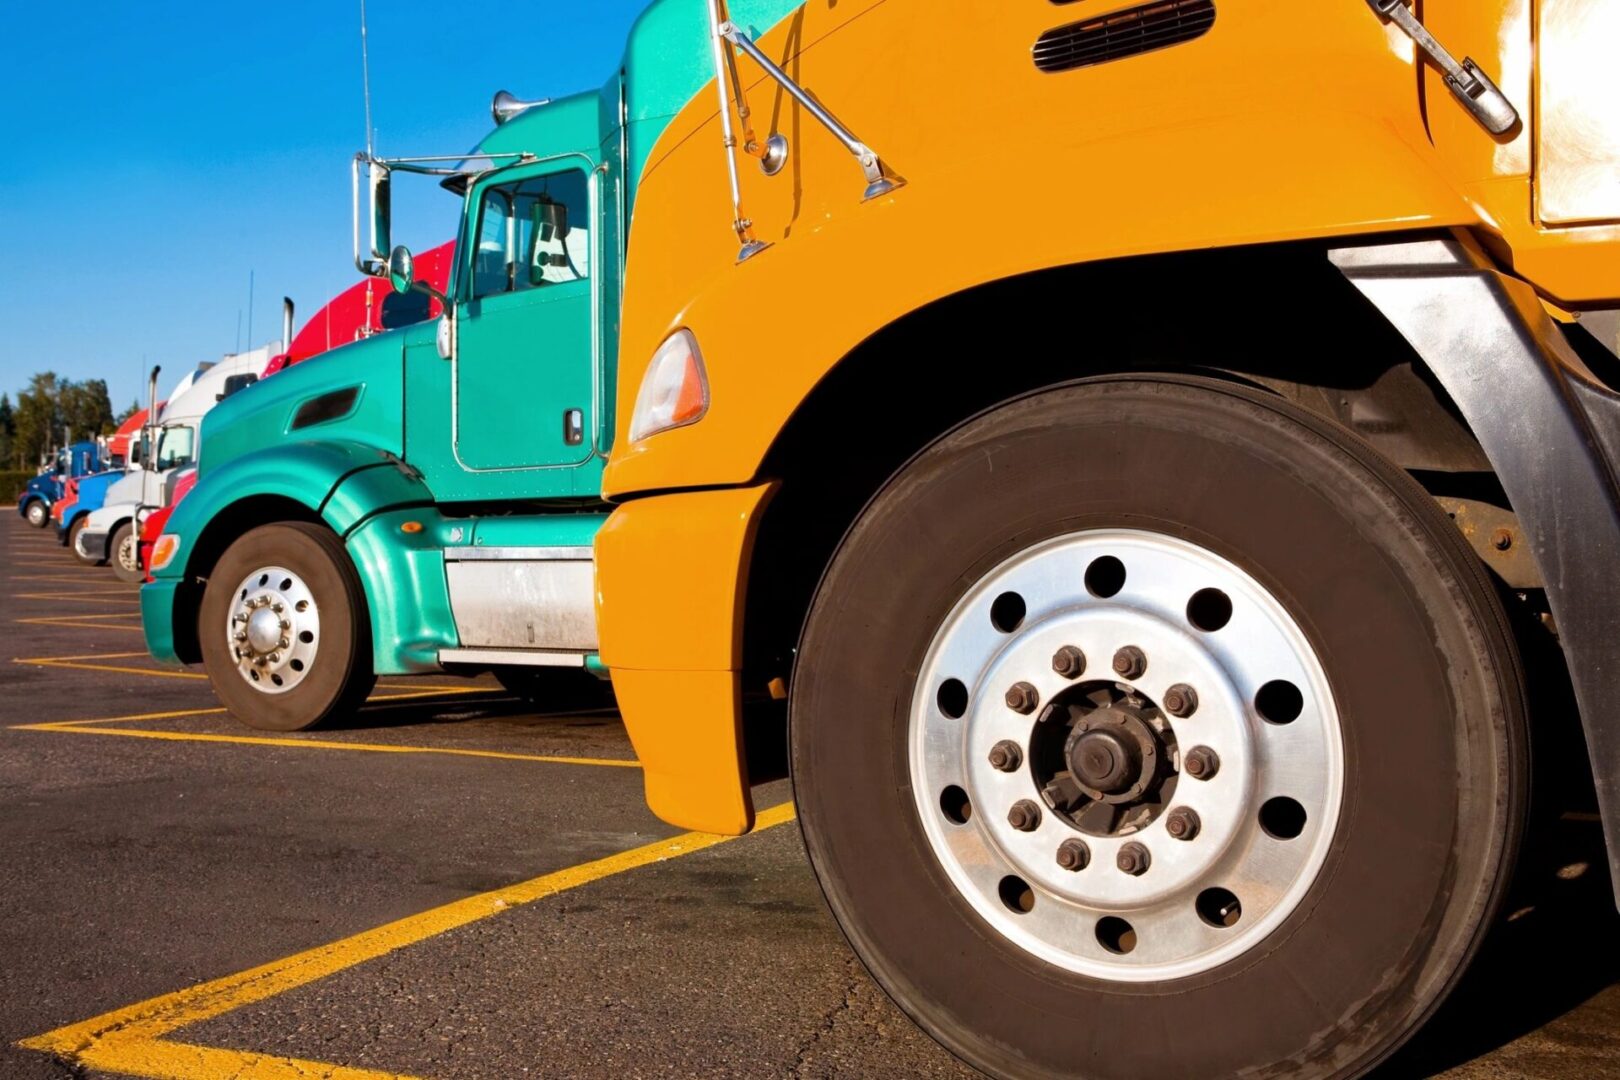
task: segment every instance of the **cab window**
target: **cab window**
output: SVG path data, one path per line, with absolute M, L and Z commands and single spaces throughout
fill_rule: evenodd
M 543 177 L 535 177 L 486 189 L 481 199 L 474 270 L 474 298 L 547 287 L 588 279 L 591 227 L 588 179 L 583 171 L 572 170 Z
M 192 463 L 194 448 L 195 431 L 188 427 L 174 427 L 163 430 L 158 443 L 157 470 L 163 471 Z

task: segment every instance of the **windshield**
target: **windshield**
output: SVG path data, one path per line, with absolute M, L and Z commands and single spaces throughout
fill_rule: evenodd
M 195 430 L 189 427 L 171 427 L 163 430 L 158 443 L 157 470 L 163 471 L 182 466 L 192 464 L 194 457 Z

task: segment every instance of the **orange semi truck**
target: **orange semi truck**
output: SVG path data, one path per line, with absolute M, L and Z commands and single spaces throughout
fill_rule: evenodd
M 1620 68 L 1605 51 L 1620 35 L 1620 5 L 1594 0 L 1330 0 L 812 1 L 755 44 L 713 10 L 717 80 L 671 123 L 648 162 L 629 242 L 616 444 L 604 487 L 617 507 L 597 538 L 599 640 L 656 812 L 680 826 L 738 834 L 754 821 L 749 784 L 769 775 L 783 733 L 805 845 L 834 915 L 875 978 L 922 1027 L 968 1062 L 999 1077 L 1353 1076 L 1388 1058 L 1446 997 L 1498 914 L 1526 825 L 1530 748 L 1582 729 L 1612 863 L 1620 836 L 1620 364 L 1580 317 L 1620 303 Z

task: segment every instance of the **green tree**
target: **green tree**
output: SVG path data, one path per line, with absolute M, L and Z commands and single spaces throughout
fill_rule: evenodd
M 115 430 L 114 414 L 105 381 L 100 379 L 92 379 L 81 382 L 63 380 L 58 393 L 58 409 L 61 422 L 76 440 L 107 434 Z
M 142 407 L 138 399 L 132 401 L 130 405 L 119 413 L 116 418 L 116 424 L 121 425 L 141 410 Z
M 19 394 L 15 412 L 14 454 L 18 467 L 29 468 L 45 462 L 50 452 L 60 440 L 61 430 L 58 401 L 60 387 L 57 375 L 53 372 L 42 372 L 33 376 L 27 389 Z
M 0 469 L 14 467 L 13 449 L 15 430 L 15 420 L 13 408 L 8 394 L 0 394 Z

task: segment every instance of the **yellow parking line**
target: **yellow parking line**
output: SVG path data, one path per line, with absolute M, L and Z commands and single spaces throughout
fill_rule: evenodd
M 129 591 L 121 590 L 116 593 L 109 591 L 102 593 L 65 594 L 57 593 L 27 593 L 15 594 L 16 599 L 63 601 L 120 605 L 139 607 L 139 599 L 112 599 L 116 596 L 129 597 L 133 594 Z
M 162 740 L 383 753 L 470 757 L 600 767 L 640 768 L 640 763 L 633 760 L 526 754 L 500 751 L 427 747 L 340 741 L 327 739 L 215 734 L 88 726 L 80 721 L 13 725 L 10 730 L 96 734 Z
M 55 626 L 85 630 L 111 630 L 128 632 L 143 633 L 143 628 L 138 626 L 70 621 L 70 617 L 39 617 L 41 618 L 15 620 L 18 624 Z
M 268 1078 L 340 1077 L 355 1080 L 393 1075 L 255 1053 L 169 1042 L 164 1037 L 179 1029 L 257 1003 L 455 929 L 629 870 L 701 851 L 737 838 L 706 833 L 690 832 L 500 889 L 479 894 L 251 969 L 132 1005 L 22 1041 L 19 1046 L 54 1054 L 74 1066 L 165 1080 L 193 1080 L 221 1076 Z M 754 833 L 794 820 L 794 806 L 786 802 L 759 813 Z
M 47 667 L 134 674 L 157 677 L 197 680 L 206 680 L 206 674 L 190 672 L 77 662 L 67 659 L 40 658 L 36 659 L 24 659 L 18 658 L 13 663 Z M 113 655 L 136 656 L 146 656 L 146 653 L 112 654 Z

